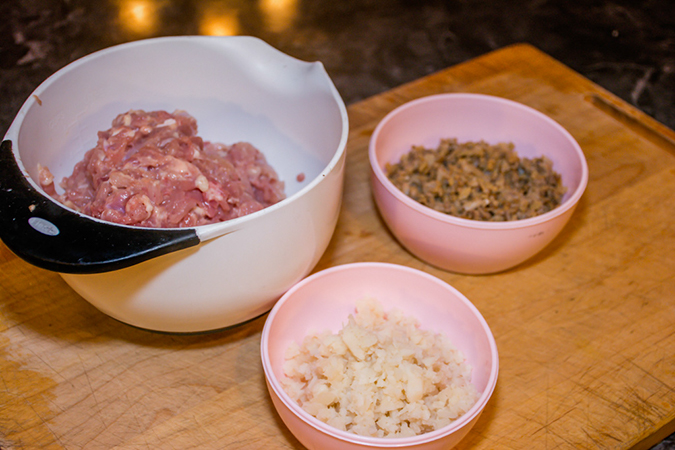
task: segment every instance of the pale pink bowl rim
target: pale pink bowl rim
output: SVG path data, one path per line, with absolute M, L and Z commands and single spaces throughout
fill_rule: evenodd
M 402 448 L 424 444 L 435 441 L 451 434 L 469 424 L 480 415 L 491 397 L 496 386 L 499 369 L 499 360 L 497 347 L 493 334 L 483 316 L 471 301 L 454 287 L 439 278 L 420 270 L 398 264 L 379 262 L 359 262 L 344 264 L 328 268 L 315 273 L 300 281 L 286 292 L 275 305 L 270 312 L 265 322 L 261 338 L 261 359 L 268 385 L 281 402 L 297 417 L 310 426 L 325 434 L 346 442 L 375 448 L 382 447 L 398 447 Z M 390 270 L 398 270 L 410 272 L 442 285 L 456 296 L 469 308 L 480 323 L 488 339 L 492 356 L 490 371 L 486 386 L 478 400 L 468 412 L 447 426 L 435 431 L 416 436 L 403 438 L 378 438 L 362 436 L 338 430 L 315 418 L 305 411 L 284 391 L 274 373 L 268 351 L 268 346 L 270 329 L 278 312 L 297 290 L 319 278 L 328 276 L 339 271 L 360 270 L 370 268 L 384 268 Z
M 547 222 L 565 213 L 576 205 L 587 187 L 589 172 L 585 156 L 580 146 L 574 137 L 560 124 L 541 112 L 533 108 L 509 99 L 485 94 L 467 93 L 436 94 L 418 98 L 405 103 L 392 110 L 379 122 L 370 138 L 368 153 L 372 173 L 387 191 L 404 204 L 419 213 L 439 221 L 474 229 L 497 229 L 501 230 L 525 228 Z M 392 118 L 404 111 L 429 102 L 447 101 L 455 99 L 471 99 L 484 102 L 501 103 L 513 108 L 522 110 L 546 122 L 563 135 L 575 151 L 580 163 L 582 171 L 578 186 L 565 201 L 556 208 L 538 216 L 514 221 L 494 222 L 465 219 L 440 212 L 423 205 L 404 194 L 389 180 L 376 156 L 376 143 L 380 134 Z

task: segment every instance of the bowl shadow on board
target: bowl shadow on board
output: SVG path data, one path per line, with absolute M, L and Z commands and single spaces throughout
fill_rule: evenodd
M 290 430 L 283 421 L 273 403 L 271 396 L 270 396 L 264 376 L 260 377 L 260 389 L 264 390 L 266 408 L 268 409 L 270 415 L 273 419 L 276 427 L 281 433 L 285 439 L 287 444 L 289 444 L 290 448 L 299 449 L 306 449 Z M 242 410 L 243 413 L 247 413 L 247 410 Z
M 490 398 L 477 421 L 467 434 L 452 450 L 470 449 L 479 447 L 481 443 L 486 443 L 485 447 L 490 448 L 489 442 L 491 442 L 489 429 L 490 425 L 494 423 L 496 412 L 499 408 L 500 398 L 500 383 L 498 379 L 494 390 Z
M 509 272 L 524 270 L 539 263 L 554 254 L 570 240 L 577 229 L 585 222 L 586 210 L 587 210 L 585 198 L 583 195 L 579 201 L 574 212 L 567 223 L 556 237 L 545 247 L 539 252 L 516 266 L 497 272 L 486 274 L 468 274 L 457 272 L 453 272 L 433 265 L 421 259 L 412 253 L 404 246 L 400 242 L 388 227 L 378 208 L 374 207 L 376 214 L 381 225 L 389 237 L 404 251 L 412 257 L 421 262 L 429 266 L 448 273 L 459 275 L 480 277 L 503 274 Z M 373 198 L 373 205 L 375 203 Z
M 512 268 L 502 272 L 523 270 L 535 265 L 549 258 L 554 254 L 559 252 L 561 248 L 565 247 L 572 238 L 579 228 L 581 228 L 586 221 L 587 213 L 587 204 L 583 195 L 579 201 L 574 212 L 567 223 L 556 237 L 545 247 L 538 253 L 527 260 Z
M 65 342 L 98 341 L 119 341 L 158 349 L 207 348 L 244 340 L 252 336 L 261 334 L 268 312 L 246 322 L 226 328 L 198 333 L 167 333 L 141 329 L 119 321 L 101 312 L 78 294 L 55 272 L 37 268 L 17 257 L 11 257 L 1 265 L 3 270 L 21 276 L 30 270 L 31 286 L 39 286 L 34 292 L 31 287 L 30 297 L 43 296 L 47 299 L 39 312 L 33 312 L 34 307 L 29 306 L 30 298 L 17 301 L 17 295 L 7 291 L 0 284 L 0 309 L 9 322 L 30 328 L 35 333 Z M 0 243 L 0 260 L 6 259 L 1 257 L 3 252 L 12 253 Z

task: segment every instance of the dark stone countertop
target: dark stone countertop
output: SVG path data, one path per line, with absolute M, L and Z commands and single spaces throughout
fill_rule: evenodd
M 323 62 L 347 104 L 351 103 L 488 52 L 518 42 L 530 43 L 671 128 L 675 128 L 675 4 L 672 0 L 592 0 L 583 2 L 558 0 L 436 0 L 424 1 L 402 0 L 247 0 L 4 0 L 0 5 L 0 132 L 4 134 L 23 102 L 44 79 L 70 62 L 89 53 L 119 43 L 156 36 L 195 34 L 236 34 L 257 36 L 284 52 L 303 60 Z M 675 449 L 675 436 L 654 447 L 659 450 Z
M 132 40 L 156 36 L 227 32 L 257 36 L 284 52 L 303 60 L 323 62 L 344 99 L 348 104 L 466 60 L 513 43 L 528 42 L 670 127 L 675 129 L 675 3 L 669 0 L 635 2 L 628 0 L 565 1 L 527 0 L 384 1 L 372 0 L 260 0 L 256 2 L 243 0 L 110 0 L 106 1 L 68 0 L 5 0 L 0 6 L 0 87 L 3 101 L 0 107 L 0 131 L 4 133 L 23 102 L 41 81 L 68 63 L 95 50 Z

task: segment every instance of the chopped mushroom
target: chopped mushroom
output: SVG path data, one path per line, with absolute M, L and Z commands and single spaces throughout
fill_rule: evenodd
M 386 164 L 385 170 L 388 177 L 397 188 L 416 201 L 435 210 L 461 218 L 486 221 L 509 221 L 529 218 L 551 211 L 560 204 L 567 189 L 563 186 L 560 174 L 554 172 L 552 162 L 545 156 L 530 159 L 519 157 L 512 143 L 489 144 L 484 141 L 459 143 L 456 139 L 442 139 L 436 150 L 416 145 L 395 164 Z

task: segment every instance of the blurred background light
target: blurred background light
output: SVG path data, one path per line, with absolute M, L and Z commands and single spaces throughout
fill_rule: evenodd
M 141 36 L 145 36 L 153 34 L 156 30 L 158 23 L 158 19 L 159 1 L 153 0 L 119 0 L 119 22 L 124 29 L 133 34 Z
M 198 16 L 198 20 L 199 34 L 215 36 L 231 36 L 236 35 L 240 32 L 239 13 L 237 8 L 223 1 L 203 1 L 197 3 L 199 9 Z
M 269 30 L 273 32 L 280 32 L 284 31 L 292 26 L 298 13 L 298 0 L 259 0 L 259 7 L 264 23 Z

